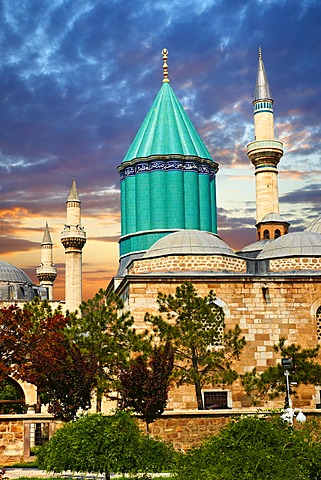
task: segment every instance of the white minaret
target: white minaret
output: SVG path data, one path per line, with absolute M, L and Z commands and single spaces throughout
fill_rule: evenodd
M 66 224 L 62 233 L 61 241 L 65 249 L 65 297 L 66 309 L 73 311 L 77 310 L 82 300 L 82 249 L 86 242 L 86 234 L 83 227 L 81 225 L 81 203 L 78 194 L 75 179 L 73 178 L 70 190 L 70 193 L 66 203 L 67 217 Z
M 286 233 L 288 228 L 289 224 L 282 219 L 279 214 L 278 173 L 277 166 L 283 154 L 283 143 L 274 139 L 274 123 L 273 102 L 263 62 L 261 47 L 259 50 L 258 69 L 253 103 L 254 107 L 254 115 L 255 141 L 250 143 L 247 148 L 247 155 L 255 167 L 256 187 L 256 218 L 257 236 L 258 240 L 265 238 L 275 238 Z
M 46 223 L 43 238 L 41 245 L 41 262 L 36 271 L 36 275 L 40 282 L 40 286 L 46 288 L 47 292 L 47 296 L 48 300 L 53 300 L 53 284 L 57 276 L 57 271 L 55 266 L 53 262 L 53 245 L 50 234 L 48 223 Z

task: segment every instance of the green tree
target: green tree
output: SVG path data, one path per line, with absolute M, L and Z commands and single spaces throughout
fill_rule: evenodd
M 138 335 L 133 327 L 134 320 L 129 311 L 125 311 L 122 299 L 114 293 L 108 293 L 101 288 L 92 299 L 81 303 L 80 307 L 81 315 L 80 317 L 73 316 L 70 324 L 69 335 L 85 355 L 93 354 L 97 360 L 97 411 L 101 411 L 101 400 L 103 395 L 116 390 L 118 383 L 119 372 L 128 366 L 131 355 L 133 351 L 138 351 L 150 344 L 143 341 L 143 335 Z
M 121 409 L 129 408 L 142 416 L 146 423 L 147 433 L 149 430 L 149 424 L 155 421 L 163 412 L 167 404 L 170 385 L 170 380 L 173 369 L 174 353 L 170 343 L 163 345 L 155 346 L 149 358 L 140 355 L 130 361 L 129 369 L 121 371 L 119 379 L 120 381 L 119 389 L 120 397 L 118 404 Z
M 245 339 L 241 335 L 240 328 L 236 325 L 233 329 L 225 330 L 223 309 L 215 303 L 217 298 L 211 290 L 204 298 L 199 296 L 190 282 L 186 282 L 177 287 L 175 295 L 158 294 L 157 302 L 159 307 L 159 311 L 166 314 L 166 320 L 163 316 L 145 315 L 145 321 L 153 325 L 154 333 L 162 341 L 171 343 L 174 350 L 174 364 L 173 377 L 176 381 L 177 385 L 188 384 L 194 385 L 199 410 L 205 409 L 201 391 L 205 385 L 227 385 L 232 383 L 237 379 L 238 375 L 234 368 L 234 362 L 238 357 L 245 344 Z
M 286 346 L 285 338 L 281 338 L 278 344 L 274 346 L 274 351 L 282 358 L 291 358 L 293 363 L 293 369 L 290 373 L 291 377 L 290 380 L 298 386 L 304 384 L 304 385 L 311 384 L 316 385 L 321 383 L 321 365 L 316 361 L 320 350 L 319 345 L 313 348 L 303 349 L 300 345 L 293 344 Z M 256 368 L 242 376 L 242 384 L 247 394 L 252 397 L 253 404 L 256 404 L 266 398 L 273 399 L 281 395 L 286 395 L 286 387 L 284 370 L 280 362 L 275 365 L 269 366 L 264 372 L 258 373 Z
M 136 422 L 127 412 L 119 411 L 113 416 L 104 416 L 100 413 L 85 416 L 73 422 L 67 424 L 56 432 L 49 442 L 41 448 L 37 456 L 39 467 L 48 471 L 59 472 L 70 470 L 79 472 L 104 473 L 106 479 L 110 479 L 111 472 L 120 473 L 155 472 L 172 469 L 175 452 L 171 446 L 159 441 L 149 438 L 140 431 Z
M 267 419 L 248 416 L 238 421 L 233 421 L 220 431 L 218 435 L 210 437 L 199 446 L 190 450 L 182 459 L 177 470 L 177 480 L 272 480 L 321 480 L 321 460 L 320 453 L 321 449 L 320 438 L 314 439 L 308 425 L 299 430 L 277 417 Z

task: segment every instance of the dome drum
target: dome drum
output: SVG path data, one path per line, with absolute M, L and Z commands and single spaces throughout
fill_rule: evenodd
M 128 274 L 141 274 L 161 272 L 199 272 L 238 273 L 246 273 L 246 262 L 242 259 L 220 255 L 190 255 L 182 254 L 180 255 L 170 255 L 158 257 L 135 260 L 128 268 Z

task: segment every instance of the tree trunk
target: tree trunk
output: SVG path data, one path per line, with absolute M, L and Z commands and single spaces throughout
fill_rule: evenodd
M 195 382 L 195 389 L 197 401 L 198 406 L 198 410 L 204 410 L 204 405 L 203 400 L 200 383 L 196 381 Z
M 204 405 L 202 395 L 201 386 L 199 378 L 199 375 L 195 375 L 194 378 L 194 382 L 196 397 L 197 398 L 198 410 L 204 410 Z M 194 371 L 195 372 L 199 373 L 198 360 L 198 358 L 196 350 L 193 346 L 192 349 L 192 363 Z
M 101 393 L 98 393 L 97 391 L 96 407 L 96 412 L 101 412 L 102 397 Z
M 111 480 L 110 473 L 111 472 L 105 472 L 105 480 Z

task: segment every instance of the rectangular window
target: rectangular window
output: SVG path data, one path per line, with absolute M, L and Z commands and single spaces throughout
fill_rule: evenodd
M 204 407 L 206 410 L 217 409 L 226 409 L 230 408 L 228 404 L 228 392 L 226 391 L 204 391 L 203 393 L 204 403 Z
M 43 446 L 49 439 L 49 423 L 47 422 L 39 422 L 35 423 L 31 423 L 30 426 L 30 456 L 33 456 L 35 453 L 35 448 L 33 447 Z

